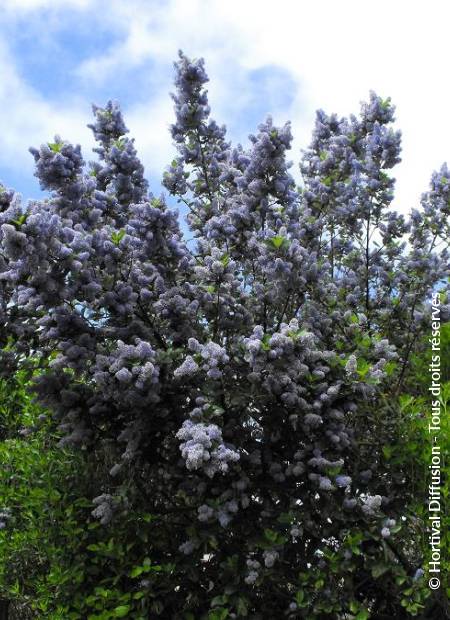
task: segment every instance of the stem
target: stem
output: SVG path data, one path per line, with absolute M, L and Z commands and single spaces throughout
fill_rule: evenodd
M 286 299 L 281 315 L 277 324 L 275 332 L 276 330 L 277 332 L 280 328 L 289 303 L 291 298 L 291 292 L 289 292 L 286 298 Z
M 365 259 L 366 263 L 365 267 L 366 275 L 366 285 L 365 298 L 366 314 L 368 322 L 368 328 L 369 334 L 371 329 L 370 318 L 370 313 L 369 304 L 370 300 L 369 279 L 369 265 L 370 255 L 369 250 L 370 234 L 370 210 L 367 221 L 366 239 L 365 254 Z
M 212 204 L 213 198 L 212 191 L 210 185 L 207 169 L 203 148 L 199 132 L 197 127 L 196 134 L 200 150 L 201 158 L 202 169 L 205 181 L 207 187 L 207 191 L 209 198 Z

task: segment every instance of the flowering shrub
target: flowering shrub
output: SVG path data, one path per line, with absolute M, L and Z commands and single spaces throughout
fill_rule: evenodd
M 148 557 L 146 548 L 153 517 L 129 495 L 127 499 L 133 503 L 133 511 L 127 511 L 125 502 L 116 501 L 114 528 L 105 528 L 101 522 L 102 514 L 92 514 L 92 497 L 99 485 L 104 485 L 108 469 L 109 453 L 87 453 L 55 446 L 56 435 L 47 414 L 32 402 L 27 391 L 28 377 L 22 372 L 0 381 L 2 413 L 8 421 L 8 436 L 0 442 L 0 599 L 0 612 L 5 613 L 5 600 L 10 612 L 5 616 L 10 620 L 27 620 L 33 618 L 59 620 L 81 619 L 106 620 L 122 617 L 144 618 L 160 609 L 159 601 L 152 596 L 161 582 L 169 584 L 167 577 L 174 569 L 168 564 L 159 565 Z M 108 505 L 106 492 L 96 502 L 97 506 Z M 150 578 L 155 585 L 149 590 Z
M 448 317 L 445 284 L 449 274 L 450 171 L 444 166 L 432 178 L 431 189 L 423 196 L 421 209 L 406 219 L 391 208 L 394 180 L 390 172 L 400 158 L 400 134 L 392 128 L 394 107 L 373 93 L 358 115 L 342 119 L 319 111 L 310 147 L 301 155 L 302 188 L 297 187 L 289 171 L 290 124 L 277 128 L 270 118 L 260 125 L 248 148 L 229 144 L 225 129 L 210 118 L 204 63 L 180 54 L 175 70 L 175 122 L 171 129 L 177 155 L 162 177 L 166 190 L 184 205 L 195 242 L 184 241 L 175 212 L 149 192 L 141 165 L 117 104 L 94 108 L 98 161 L 85 164 L 80 149 L 56 136 L 54 141 L 32 150 L 41 187 L 52 197 L 23 206 L 16 194 L 3 188 L 0 195 L 2 311 L 9 345 L 2 353 L 11 368 L 29 355 L 37 356 L 43 368 L 34 381 L 34 392 L 59 423 L 63 445 L 82 445 L 88 452 L 111 455 L 110 480 L 99 486 L 92 513 L 106 527 L 114 527 L 115 515 L 143 504 L 154 517 L 148 555 L 160 565 L 173 564 L 169 582 L 148 581 L 153 613 L 165 618 L 250 618 L 407 617 L 422 610 L 422 594 L 404 612 L 401 591 L 413 587 L 417 567 L 404 557 L 400 540 L 409 524 L 403 522 L 402 494 L 407 474 L 383 457 L 383 448 L 395 434 L 400 410 L 395 405 L 410 376 L 412 356 L 420 354 L 430 317 L 428 299 L 433 288 L 442 287 L 441 319 Z

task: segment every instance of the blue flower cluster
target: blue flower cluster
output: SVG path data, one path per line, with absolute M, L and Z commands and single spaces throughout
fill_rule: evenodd
M 431 313 L 426 301 L 432 289 L 449 279 L 450 172 L 445 166 L 433 176 L 420 210 L 405 218 L 392 210 L 394 179 L 389 172 L 400 159 L 400 133 L 393 128 L 394 106 L 372 93 L 357 117 L 341 118 L 318 111 L 311 144 L 301 157 L 302 188 L 296 187 L 287 157 L 292 141 L 290 124 L 278 127 L 268 117 L 245 147 L 227 142 L 225 129 L 210 118 L 204 60 L 190 60 L 181 51 L 175 67 L 175 121 L 171 129 L 177 155 L 164 174 L 164 187 L 183 204 L 195 242 L 183 240 L 177 214 L 149 192 L 140 161 L 116 103 L 94 108 L 97 161 L 85 165 L 80 149 L 59 138 L 32 151 L 40 184 L 52 196 L 23 206 L 15 193 L 0 185 L 0 318 L 21 355 L 47 360 L 45 371 L 34 378 L 37 397 L 51 410 L 63 433 L 62 443 L 79 443 L 90 449 L 107 444 L 112 464 L 109 493 L 98 494 L 93 514 L 107 526 L 118 507 L 118 497 L 128 493 L 125 471 L 133 471 L 133 479 L 152 501 L 150 512 L 188 516 L 175 549 L 201 558 L 205 545 L 215 543 L 209 562 L 218 566 L 232 550 L 242 553 L 243 588 L 256 588 L 275 567 L 317 566 L 326 561 L 317 550 L 343 547 L 349 523 L 374 523 L 386 540 L 395 526 L 388 476 L 382 476 L 382 439 L 373 436 L 370 421 L 375 410 L 383 417 L 384 397 L 399 391 Z M 9 367 L 15 359 L 2 334 L 2 362 Z M 449 310 L 443 293 L 442 313 Z

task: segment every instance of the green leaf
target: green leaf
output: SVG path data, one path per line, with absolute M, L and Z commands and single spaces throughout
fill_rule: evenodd
M 282 513 L 281 513 L 277 520 L 279 523 L 284 524 L 291 524 L 291 523 L 294 517 L 292 512 L 284 512 Z
M 118 246 L 121 240 L 122 240 L 126 233 L 124 229 L 122 229 L 117 232 L 113 232 L 111 235 L 111 239 L 116 246 Z
M 208 616 L 208 620 L 224 620 L 228 617 L 229 613 L 227 609 L 223 608 L 218 608 L 209 612 Z
M 298 606 L 301 606 L 304 600 L 304 598 L 305 594 L 303 590 L 299 590 L 296 592 L 295 599 Z
M 325 472 L 328 473 L 326 474 L 332 477 L 336 477 L 341 471 L 342 470 L 342 466 L 341 465 L 338 465 L 334 466 L 329 466 L 325 468 Z
M 359 608 L 359 604 L 355 601 L 351 601 L 349 605 L 349 608 L 352 613 L 356 613 L 357 612 Z
M 366 360 L 364 358 L 360 357 L 357 361 L 357 372 L 360 378 L 364 379 L 368 373 L 371 368 L 371 367 L 370 363 Z
M 264 334 L 264 335 L 261 342 L 262 342 L 262 348 L 265 352 L 266 351 L 270 350 L 270 346 L 269 343 L 271 336 L 270 334 Z
M 63 148 L 63 143 L 61 142 L 57 142 L 53 143 L 48 143 L 49 148 L 54 152 L 57 153 L 61 152 L 62 146 Z
M 243 597 L 239 597 L 236 608 L 237 613 L 241 616 L 246 617 L 248 614 L 248 601 L 247 599 Z
M 227 267 L 231 260 L 228 254 L 224 254 L 221 258 L 221 262 L 225 268 L 226 267 Z
M 265 529 L 264 532 L 265 537 L 268 541 L 275 544 L 278 537 L 278 533 L 274 531 L 269 529 Z
M 355 620 L 367 620 L 369 617 L 369 611 L 365 609 L 360 611 L 358 611 L 360 612 L 356 615 Z
M 281 236 L 275 236 L 271 238 L 270 241 L 274 248 L 278 249 L 282 247 L 283 245 L 287 240 L 285 237 Z
M 113 142 L 113 145 L 117 148 L 121 150 L 123 149 L 126 143 L 126 139 L 125 137 L 121 137 Z
M 228 602 L 228 596 L 225 594 L 214 597 L 211 602 L 211 607 L 222 606 Z
M 296 330 L 292 330 L 287 333 L 287 334 L 291 339 L 295 341 L 309 333 L 306 329 L 300 329 Z
M 134 578 L 139 576 L 144 572 L 144 568 L 141 566 L 135 566 L 130 572 L 130 577 Z
M 371 572 L 374 579 L 378 578 L 389 570 L 389 567 L 383 564 L 377 564 L 372 567 L 372 568 Z
M 387 376 L 391 376 L 393 374 L 397 367 L 397 365 L 394 361 L 391 361 L 387 362 L 384 368 L 384 370 Z
M 386 460 L 389 460 L 391 457 L 393 453 L 393 449 L 391 446 L 385 445 L 382 449 L 383 454 Z
M 17 220 L 12 220 L 16 227 L 20 227 L 26 222 L 28 215 L 27 213 L 23 213 Z
M 130 609 L 130 606 L 128 605 L 124 605 L 116 607 L 114 611 L 115 617 L 125 617 L 128 613 Z
M 209 546 L 213 549 L 217 550 L 218 548 L 218 544 L 217 539 L 213 536 L 211 536 L 208 540 Z

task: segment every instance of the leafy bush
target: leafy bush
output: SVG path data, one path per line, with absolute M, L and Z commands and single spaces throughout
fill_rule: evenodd
M 1 381 L 2 394 L 15 398 L 14 405 L 7 397 L 2 403 L 10 402 L 9 418 L 23 421 L 22 434 L 0 442 L 1 471 L 0 476 L 0 546 L 0 596 L 17 604 L 20 611 L 19 618 L 34 617 L 66 620 L 84 618 L 103 620 L 128 616 L 142 618 L 158 604 L 147 594 L 149 590 L 146 576 L 161 582 L 161 577 L 172 570 L 171 566 L 154 564 L 146 554 L 146 545 L 152 530 L 153 517 L 135 505 L 132 513 L 126 510 L 117 515 L 112 531 L 104 528 L 92 515 L 92 488 L 106 478 L 106 472 L 101 473 L 101 457 L 96 455 L 97 467 L 89 458 L 65 448 L 57 448 L 48 423 L 39 423 L 38 417 L 46 415 L 30 401 L 24 375 L 20 374 L 15 381 Z
M 182 54 L 176 64 L 175 123 L 171 130 L 178 154 L 164 174 L 164 185 L 188 210 L 187 221 L 196 243 L 183 241 L 176 213 L 148 192 L 143 170 L 117 104 L 94 108 L 98 161 L 85 166 L 80 149 L 58 138 L 32 151 L 42 188 L 52 192 L 52 198 L 22 206 L 12 191 L 1 192 L 0 279 L 8 345 L 5 355 L 11 369 L 31 355 L 42 367 L 33 380 L 35 394 L 59 424 L 60 446 L 81 445 L 87 460 L 19 456 L 25 475 L 31 476 L 30 466 L 47 485 L 49 508 L 31 519 L 55 519 L 64 545 L 72 527 L 78 535 L 68 565 L 62 562 L 59 545 L 50 546 L 50 571 L 44 573 L 58 592 L 53 601 L 73 592 L 70 610 L 66 598 L 58 612 L 75 617 L 158 617 L 187 620 L 229 618 L 403 618 L 423 612 L 427 593 L 415 576 L 421 552 L 403 547 L 411 535 L 409 456 L 390 459 L 390 446 L 397 445 L 405 408 L 398 397 L 408 389 L 429 328 L 431 291 L 442 288 L 441 319 L 447 320 L 450 173 L 445 165 L 435 174 L 419 210 L 406 219 L 391 208 L 394 180 L 390 173 L 400 156 L 400 134 L 392 128 L 394 106 L 372 93 L 359 115 L 344 119 L 319 111 L 311 145 L 301 156 L 302 189 L 295 186 L 286 157 L 291 141 L 290 125 L 275 127 L 270 117 L 250 139 L 250 148 L 231 147 L 224 131 L 210 117 L 203 60 L 191 61 Z M 90 492 L 58 486 L 68 465 L 87 472 Z M 26 519 L 27 503 L 34 503 L 32 486 L 19 519 Z M 41 475 L 52 462 L 57 480 Z M 35 593 L 41 577 L 33 575 L 29 584 Z M 87 533 L 79 524 L 89 510 Z M 131 581 L 145 575 L 143 590 Z M 40 596 L 41 614 L 51 604 Z M 29 439 L 26 451 L 30 456 L 35 439 Z
M 430 398 L 429 394 L 430 378 L 429 366 L 431 361 L 431 349 L 428 345 L 421 356 L 413 356 L 409 392 L 401 395 L 399 399 L 400 415 L 396 429 L 396 433 L 391 439 L 391 444 L 384 447 L 384 456 L 399 472 L 403 472 L 405 477 L 404 488 L 401 498 L 405 505 L 403 516 L 408 525 L 403 540 L 403 549 L 407 558 L 426 573 L 428 560 L 430 559 L 428 502 L 432 440 L 428 429 L 430 422 Z M 446 504 L 449 492 L 448 482 L 450 474 L 450 466 L 445 457 L 450 451 L 450 430 L 448 412 L 450 405 L 450 323 L 442 324 L 440 344 L 441 368 L 441 429 L 439 435 L 439 445 L 443 456 L 441 468 L 442 486 L 442 504 Z M 450 614 L 450 589 L 444 581 L 439 591 L 431 592 L 426 578 L 420 580 L 422 587 L 421 597 L 426 600 L 424 617 L 431 618 L 438 617 L 447 618 Z M 441 575 L 448 575 L 450 568 L 450 516 L 443 511 L 441 518 Z M 415 611 L 413 593 L 406 589 L 406 597 L 402 602 L 406 608 Z

